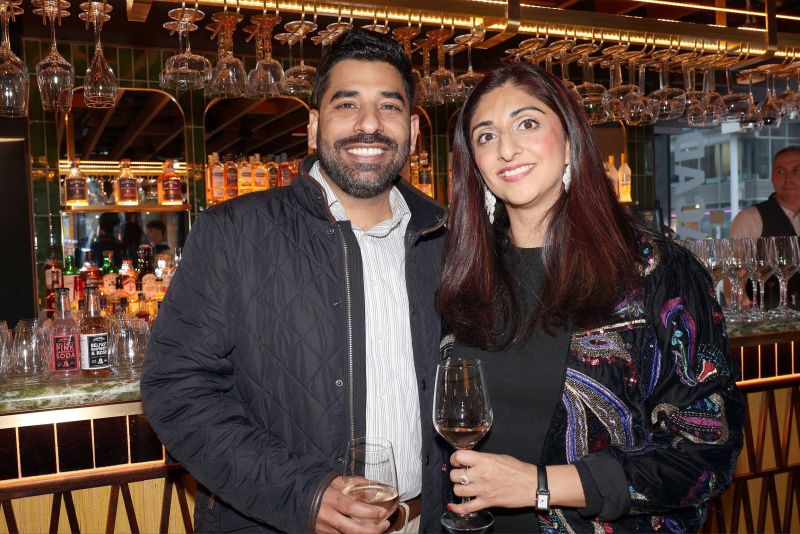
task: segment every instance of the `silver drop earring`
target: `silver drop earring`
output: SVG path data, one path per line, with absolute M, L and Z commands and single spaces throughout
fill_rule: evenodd
M 570 185 L 572 176 L 571 175 L 571 168 L 569 163 L 567 163 L 564 172 L 562 176 L 562 180 L 564 187 L 564 191 L 568 193 Z
M 484 199 L 485 207 L 488 217 L 490 224 L 493 224 L 494 220 L 494 215 L 497 199 L 489 189 L 489 188 L 484 185 Z

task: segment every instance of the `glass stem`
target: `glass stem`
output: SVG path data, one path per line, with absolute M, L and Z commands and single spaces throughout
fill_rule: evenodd
M 53 17 L 50 17 L 50 23 L 51 45 L 51 49 L 53 50 L 57 50 L 56 40 L 55 27 L 55 21 Z
M 757 279 L 758 301 L 758 309 L 760 314 L 763 314 L 764 310 L 764 300 L 765 280 Z
M 779 284 L 779 309 L 781 312 L 785 312 L 787 307 L 787 289 L 788 285 L 787 280 L 782 276 L 778 276 Z

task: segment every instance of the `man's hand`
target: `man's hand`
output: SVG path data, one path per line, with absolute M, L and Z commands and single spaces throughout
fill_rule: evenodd
M 386 511 L 379 507 L 360 502 L 342 493 L 344 486 L 343 477 L 336 477 L 325 491 L 317 518 L 315 528 L 316 534 L 337 534 L 341 533 L 366 534 L 380 534 L 386 531 L 390 524 L 386 517 Z

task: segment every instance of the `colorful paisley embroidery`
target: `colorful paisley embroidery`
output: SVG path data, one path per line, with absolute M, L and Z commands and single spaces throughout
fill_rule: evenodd
M 666 403 L 662 403 L 655 407 L 651 415 L 652 424 L 658 424 L 664 432 L 676 435 L 672 443 L 673 447 L 685 438 L 693 443 L 719 444 L 725 443 L 730 435 L 725 414 L 724 400 L 717 392 L 707 398 L 696 401 L 686 408 L 681 409 L 674 405 Z

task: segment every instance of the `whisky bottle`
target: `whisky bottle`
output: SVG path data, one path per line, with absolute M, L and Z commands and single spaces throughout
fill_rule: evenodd
M 56 288 L 63 287 L 63 278 L 61 264 L 57 257 L 57 251 L 55 246 L 51 245 L 49 249 L 49 258 L 44 268 L 44 277 L 46 288 L 49 290 L 55 290 Z
M 136 269 L 138 281 L 141 285 L 141 291 L 144 296 L 145 300 L 150 300 L 154 298 L 158 290 L 155 270 L 152 263 L 152 250 L 150 245 L 144 244 L 138 246 L 137 253 L 137 262 Z
M 260 154 L 256 153 L 251 158 L 251 162 L 253 177 L 253 191 L 263 191 L 267 189 L 268 185 L 268 180 L 266 166 L 261 161 Z
M 114 295 L 116 288 L 116 282 L 119 277 L 118 271 L 113 264 L 110 257 L 113 256 L 113 251 L 105 251 L 103 258 L 103 262 L 101 267 L 102 279 L 102 290 L 104 295 L 109 298 Z
M 89 193 L 88 184 L 86 178 L 82 173 L 80 169 L 80 159 L 74 158 L 72 162 L 71 167 L 65 179 L 65 206 L 88 206 L 89 202 Z
M 84 282 L 84 287 L 100 287 L 102 284 L 102 274 L 100 270 L 94 262 L 93 251 L 86 251 L 86 258 L 84 264 L 81 269 L 81 277 Z M 80 298 L 84 298 L 82 294 Z
M 288 157 L 284 152 L 281 156 L 281 160 L 279 164 L 280 187 L 285 187 L 291 185 L 293 178 L 291 164 L 288 160 Z
M 118 205 L 130 206 L 139 204 L 138 184 L 137 180 L 133 175 L 130 168 L 130 160 L 124 159 L 120 161 L 120 169 L 119 174 L 115 181 L 115 203 Z
M 97 287 L 87 288 L 84 315 L 80 323 L 81 370 L 83 376 L 95 377 L 108 376 L 111 372 L 109 358 L 109 343 L 108 326 L 105 319 L 101 316 L 100 297 Z
M 226 190 L 225 195 L 226 200 L 234 198 L 239 195 L 238 186 L 238 169 L 235 161 L 232 155 L 229 155 L 225 157 L 224 169 L 225 179 L 225 186 Z
M 246 157 L 242 155 L 239 160 L 238 167 L 238 195 L 243 195 L 252 192 L 253 188 L 253 184 L 252 167 L 250 162 Z
M 122 281 L 123 290 L 129 302 L 135 297 L 136 293 L 137 274 L 133 266 L 133 261 L 130 259 L 125 259 L 121 268 L 120 269 L 119 274 Z
M 280 172 L 278 163 L 275 160 L 275 156 L 268 156 L 268 160 L 266 164 L 267 176 L 268 189 L 272 189 L 280 187 Z
M 219 159 L 217 152 L 209 156 L 209 161 L 207 169 L 207 194 L 208 204 L 211 205 L 225 201 L 225 170 Z
M 68 380 L 80 374 L 80 329 L 72 317 L 69 302 L 69 291 L 65 288 L 57 288 L 56 293 L 56 308 L 52 324 L 50 355 L 50 366 L 51 377 L 56 380 Z
M 158 195 L 158 202 L 162 205 L 182 205 L 181 178 L 174 172 L 174 164 L 173 160 L 169 159 L 163 163 L 162 172 L 157 181 Z

